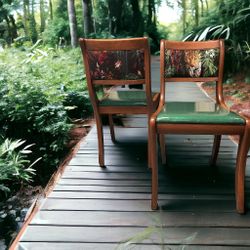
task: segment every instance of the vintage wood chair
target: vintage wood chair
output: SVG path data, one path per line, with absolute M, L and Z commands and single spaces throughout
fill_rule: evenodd
M 111 138 L 114 143 L 115 141 L 114 124 L 112 114 L 144 114 L 148 115 L 148 122 L 150 116 L 157 106 L 159 102 L 159 93 L 155 94 L 151 92 L 150 57 L 149 43 L 147 38 L 113 39 L 81 39 L 79 40 L 82 51 L 84 62 L 88 88 L 91 102 L 93 107 L 97 127 L 99 158 L 99 165 L 105 167 L 104 155 L 103 126 L 101 116 L 108 115 L 110 128 Z M 133 86 L 143 85 L 143 90 L 133 89 Z
M 195 42 L 181 42 L 162 40 L 160 50 L 160 69 L 161 79 L 160 102 L 156 112 L 151 116 L 150 123 L 149 149 L 152 171 L 152 196 L 151 205 L 152 209 L 157 209 L 158 205 L 158 188 L 157 137 L 160 136 L 160 145 L 163 163 L 166 163 L 164 134 L 202 134 L 215 135 L 213 148 L 212 152 L 211 163 L 215 165 L 220 145 L 221 135 L 240 135 L 238 150 L 235 177 L 236 208 L 239 213 L 245 213 L 244 198 L 244 182 L 246 161 L 250 143 L 250 119 L 230 111 L 226 105 L 223 98 L 223 88 L 222 84 L 224 61 L 224 41 L 222 40 Z M 216 102 L 212 106 L 210 101 L 209 107 L 202 111 L 202 106 L 193 101 L 184 103 L 180 102 L 169 102 L 165 101 L 166 82 L 211 82 L 216 81 Z

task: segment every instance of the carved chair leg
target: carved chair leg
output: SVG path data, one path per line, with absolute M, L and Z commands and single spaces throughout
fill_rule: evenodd
M 157 144 L 157 137 L 155 132 L 155 128 L 151 128 L 151 138 L 150 136 L 151 144 L 150 153 L 151 155 L 150 160 L 151 158 L 152 176 L 152 189 L 151 206 L 152 210 L 154 210 L 158 209 L 158 166 L 157 159 L 158 161 Z
M 215 135 L 214 138 L 212 153 L 210 161 L 210 166 L 215 166 L 216 164 L 216 163 L 218 156 L 220 145 L 221 141 L 221 137 L 223 136 L 219 135 Z
M 114 126 L 112 114 L 110 114 L 108 115 L 109 123 L 110 133 L 112 142 L 115 143 L 116 142 L 115 135 Z
M 166 163 L 166 152 L 165 139 L 165 135 L 163 134 L 159 134 L 159 140 L 160 148 L 162 163 L 164 166 Z
M 99 160 L 99 164 L 101 167 L 105 167 L 104 160 L 104 150 L 103 133 L 103 127 L 101 117 L 98 113 L 98 115 L 96 115 L 96 125 L 97 129 L 98 143 Z
M 236 165 L 235 180 L 235 184 L 236 202 L 236 206 L 237 212 L 241 214 L 245 213 L 245 172 L 247 157 L 250 145 L 250 127 L 245 129 L 245 131 L 244 135 L 240 137 L 240 140 L 238 148 L 237 161 Z

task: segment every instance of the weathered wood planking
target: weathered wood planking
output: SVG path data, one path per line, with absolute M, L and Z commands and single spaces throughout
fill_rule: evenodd
M 243 216 L 238 215 L 235 211 L 234 182 L 236 147 L 228 137 L 223 137 L 218 163 L 218 169 L 212 169 L 208 165 L 213 140 L 213 136 L 175 136 L 167 136 L 168 167 L 159 166 L 160 180 L 160 196 L 159 203 L 161 210 L 157 211 L 150 211 L 150 195 L 151 191 L 150 172 L 147 167 L 147 140 L 146 119 L 141 116 L 123 118 L 124 124 L 139 128 L 116 128 L 116 132 L 118 143 L 114 145 L 110 140 L 109 129 L 105 128 L 105 154 L 107 165 L 106 169 L 99 168 L 97 160 L 98 154 L 97 150 L 96 131 L 92 129 L 53 190 L 29 225 L 19 242 L 17 249 L 48 250 L 95 249 L 105 250 L 116 249 L 119 243 L 142 232 L 151 226 L 162 227 L 161 233 L 156 233 L 157 229 L 144 241 L 138 243 L 134 249 L 152 250 L 159 249 L 162 242 L 166 249 L 181 249 L 196 250 L 200 249 L 229 250 L 243 250 L 250 249 L 250 212 Z M 181 84 L 175 84 L 175 89 L 170 89 L 169 94 L 184 100 L 191 91 L 197 98 L 203 100 L 204 96 L 198 88 L 194 88 L 189 84 L 184 85 L 184 91 L 177 95 L 175 91 L 181 89 Z M 247 196 L 247 206 L 250 207 L 250 161 L 248 159 L 247 168 L 246 186 Z

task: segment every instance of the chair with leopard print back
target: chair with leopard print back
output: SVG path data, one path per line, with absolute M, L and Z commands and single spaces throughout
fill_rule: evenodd
M 196 42 L 182 42 L 162 40 L 160 51 L 160 71 L 161 81 L 160 102 L 158 108 L 155 113 L 151 116 L 150 123 L 149 150 L 150 154 L 150 164 L 152 168 L 152 198 L 151 203 L 152 209 L 157 209 L 158 205 L 158 186 L 157 137 L 160 136 L 160 146 L 162 158 L 162 162 L 166 163 L 165 141 L 164 134 L 205 134 L 214 135 L 214 141 L 211 160 L 211 164 L 215 165 L 219 149 L 221 139 L 221 135 L 240 135 L 238 150 L 235 177 L 236 208 L 239 213 L 244 213 L 245 209 L 244 194 L 244 185 L 245 171 L 247 156 L 250 144 L 250 119 L 241 115 L 232 112 L 226 105 L 224 101 L 222 84 L 224 61 L 224 41 L 220 40 Z M 188 102 L 180 102 L 176 101 L 172 102 L 165 100 L 165 92 L 169 82 L 216 82 L 216 99 L 214 103 L 208 100 L 209 103 L 199 103 L 192 100 Z

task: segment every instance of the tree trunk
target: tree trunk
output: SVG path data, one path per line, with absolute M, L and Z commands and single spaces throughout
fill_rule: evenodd
M 109 16 L 109 30 L 111 34 L 115 35 L 121 32 L 121 27 L 122 21 L 121 23 L 122 9 L 123 1 L 125 0 L 108 0 Z
M 206 6 L 206 13 L 208 13 L 209 7 L 208 1 L 206 0 L 205 0 Z
M 5 15 L 4 18 L 6 22 L 7 26 L 7 38 L 6 41 L 7 39 L 7 43 L 9 46 L 12 42 L 11 29 L 11 28 L 9 19 L 7 15 Z
M 12 40 L 18 37 L 17 28 L 14 17 L 12 16 L 14 15 L 9 15 L 9 18 L 11 23 L 12 29 L 11 27 L 12 33 Z
M 131 6 L 132 6 L 133 14 L 133 21 L 132 32 L 137 36 L 143 36 L 144 30 L 144 28 L 142 16 L 139 6 L 139 4 L 138 0 L 130 0 Z
M 92 14 L 93 28 L 94 33 L 96 34 L 97 29 L 96 28 L 96 16 L 95 12 L 96 14 L 95 10 L 96 6 L 96 1 L 95 0 L 91 0 L 92 10 Z
M 28 37 L 29 34 L 27 33 L 29 33 L 28 28 L 28 21 L 29 17 L 28 14 L 29 4 L 29 0 L 23 0 L 23 23 L 25 36 Z
M 185 35 L 186 31 L 187 22 L 186 24 L 187 9 L 186 0 L 182 0 L 182 13 L 183 27 L 183 35 Z
M 157 29 L 156 21 L 155 4 L 155 0 L 148 0 L 148 8 L 147 25 L 146 30 L 149 37 L 152 39 L 153 43 L 151 43 L 151 48 L 153 53 L 159 49 L 159 37 Z
M 154 3 L 154 1 L 152 0 L 148 0 L 148 20 L 147 21 L 148 25 L 152 25 L 152 17 L 153 15 L 152 6 Z
M 53 9 L 52 0 L 49 0 L 49 10 L 50 20 L 53 20 Z
M 93 32 L 93 28 L 92 15 L 92 7 L 91 0 L 82 0 L 83 19 L 83 24 L 85 37 L 88 37 L 89 34 Z
M 201 4 L 201 15 L 203 18 L 204 14 L 204 5 L 203 0 L 200 0 Z
M 194 0 L 195 14 L 195 25 L 198 26 L 199 24 L 199 0 Z
M 35 1 L 36 0 L 32 0 L 31 6 L 29 7 L 31 7 L 31 11 L 29 11 L 29 27 L 30 37 L 33 43 L 35 43 L 37 40 L 38 36 L 36 28 L 35 13 L 34 7 Z
M 44 5 L 44 0 L 40 0 L 40 32 L 43 32 L 45 28 L 45 20 Z
M 70 30 L 71 42 L 72 48 L 77 47 L 78 43 L 77 38 L 77 24 L 76 15 L 75 11 L 74 0 L 67 0 L 68 11 L 69 21 Z

